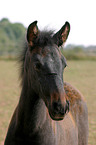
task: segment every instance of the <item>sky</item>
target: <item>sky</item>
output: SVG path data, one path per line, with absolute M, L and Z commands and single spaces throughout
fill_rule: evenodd
M 70 23 L 71 27 L 70 33 L 67 41 L 66 44 L 72 44 L 88 46 L 89 45 L 96 45 L 96 0 L 1 0 L 0 3 L 0 20 L 3 18 L 8 18 L 12 23 L 17 22 L 23 23 L 26 28 L 32 22 L 36 20 L 38 21 L 38 25 L 39 29 L 44 29 L 42 28 L 48 27 L 48 29 L 52 29 L 58 31 L 64 24 L 67 20 Z

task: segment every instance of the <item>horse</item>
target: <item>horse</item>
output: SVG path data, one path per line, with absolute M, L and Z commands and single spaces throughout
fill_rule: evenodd
M 64 82 L 63 78 L 63 74 L 64 70 L 67 65 L 65 57 L 61 53 L 60 49 L 67 39 L 70 31 L 70 26 L 69 22 L 65 22 L 63 26 L 57 33 L 52 30 L 44 30 L 40 31 L 37 25 L 37 21 L 33 21 L 28 27 L 26 34 L 26 39 L 25 43 L 24 48 L 20 56 L 20 60 L 21 68 L 20 66 L 21 87 L 22 85 L 20 98 L 17 106 L 12 117 L 6 136 L 4 145 L 88 145 L 88 112 L 86 102 L 82 94 L 75 88 L 71 84 Z

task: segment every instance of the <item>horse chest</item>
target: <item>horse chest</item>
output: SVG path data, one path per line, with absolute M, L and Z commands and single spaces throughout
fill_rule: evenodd
M 39 130 L 38 133 L 37 132 L 33 138 L 32 136 L 33 140 L 34 141 L 31 141 L 36 143 L 33 145 L 78 145 L 78 133 L 77 129 L 75 125 L 73 127 L 73 121 L 70 117 L 70 115 L 69 115 L 67 116 L 66 116 L 64 120 L 59 122 L 53 121 L 49 121 L 48 119 L 48 123 L 47 121 L 42 128 L 42 129 Z

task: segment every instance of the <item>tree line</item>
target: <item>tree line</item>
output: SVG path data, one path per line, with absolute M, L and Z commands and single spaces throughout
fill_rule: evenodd
M 22 47 L 25 37 L 26 31 L 26 29 L 23 24 L 19 23 L 12 23 L 6 18 L 4 18 L 0 20 L 0 58 L 15 59 L 20 51 Z M 61 51 L 63 55 L 64 53 L 64 56 L 68 59 L 76 59 L 74 60 L 83 59 L 89 59 L 96 60 L 96 46 L 92 46 L 86 47 L 82 46 L 68 45 L 64 48 L 62 46 Z
M 26 30 L 26 28 L 22 25 L 24 24 L 18 23 L 11 23 L 7 18 L 3 18 L 0 22 L 0 56 L 9 56 L 7 55 L 13 56 L 17 55 L 18 50 L 22 48 L 20 48 L 22 42 L 23 42 Z

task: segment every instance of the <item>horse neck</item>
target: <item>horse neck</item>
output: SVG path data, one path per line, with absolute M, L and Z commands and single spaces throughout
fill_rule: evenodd
M 33 89 L 29 86 L 27 82 L 25 80 L 25 83 L 23 85 L 20 99 L 18 107 L 18 118 L 19 124 L 23 124 L 25 131 L 26 129 L 32 131 L 30 132 L 35 132 L 40 128 L 41 128 L 44 123 L 46 119 L 46 108 L 45 104 L 41 98 L 35 93 Z

